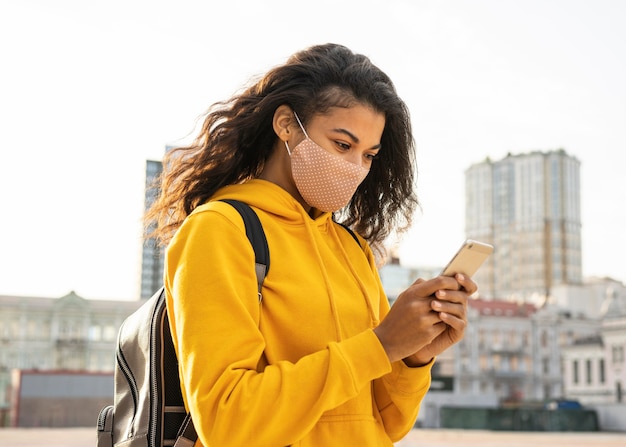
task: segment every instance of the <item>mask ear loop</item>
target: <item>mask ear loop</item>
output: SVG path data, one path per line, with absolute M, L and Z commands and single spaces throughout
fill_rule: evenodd
M 299 118 L 295 111 L 294 110 L 294 115 L 300 127 L 306 138 L 306 139 L 310 139 Z M 284 141 L 285 145 L 289 155 L 291 156 L 291 151 L 288 145 L 287 141 Z
M 300 127 L 304 134 L 307 139 L 310 139 L 300 120 L 298 116 L 294 110 L 294 115 Z

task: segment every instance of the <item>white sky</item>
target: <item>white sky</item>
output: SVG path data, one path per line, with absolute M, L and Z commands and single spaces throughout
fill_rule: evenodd
M 626 280 L 624 223 L 626 219 L 626 173 L 626 2 L 618 0 L 407 0 L 225 1 L 97 0 L 0 0 L 0 294 L 59 297 L 73 290 L 85 298 L 135 299 L 138 295 L 145 159 L 160 159 L 165 145 L 189 136 L 198 118 L 213 102 L 227 98 L 248 79 L 285 60 L 288 55 L 313 43 L 338 42 L 367 55 L 390 76 L 411 110 L 418 151 L 418 194 L 423 207 L 400 250 L 403 264 L 431 266 L 444 265 L 464 237 L 464 169 L 488 156 L 497 161 L 507 154 L 563 148 L 582 162 L 583 273 Z

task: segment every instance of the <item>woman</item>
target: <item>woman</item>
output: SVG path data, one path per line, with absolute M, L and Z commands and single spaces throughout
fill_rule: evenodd
M 168 154 L 159 197 L 148 215 L 159 222 L 156 233 L 168 245 L 165 278 L 168 312 L 178 358 L 183 395 L 203 446 L 390 446 L 411 430 L 430 381 L 430 370 L 436 355 L 461 339 L 465 330 L 467 297 L 476 290 L 476 284 L 463 276 L 418 280 L 397 299 L 391 310 L 378 276 L 374 252 L 396 226 L 407 227 L 417 202 L 413 190 L 414 146 L 408 112 L 389 78 L 366 58 L 340 45 L 328 44 L 304 49 L 243 92 L 211 108 L 195 144 Z M 217 200 L 227 198 L 246 202 L 258 213 L 269 244 L 271 266 L 263 286 L 263 301 L 258 301 L 253 251 L 245 235 L 242 219 L 231 206 Z M 358 242 L 335 219 L 356 231 Z

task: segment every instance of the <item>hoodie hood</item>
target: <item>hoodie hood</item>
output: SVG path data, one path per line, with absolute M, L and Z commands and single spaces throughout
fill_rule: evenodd
M 321 213 L 313 219 L 297 200 L 289 193 L 284 189 L 278 185 L 269 181 L 260 179 L 253 179 L 241 184 L 230 185 L 218 190 L 211 200 L 216 200 L 228 198 L 244 201 L 250 205 L 261 210 L 286 223 L 300 223 L 304 220 L 308 220 L 318 225 L 325 225 L 332 220 L 332 212 Z

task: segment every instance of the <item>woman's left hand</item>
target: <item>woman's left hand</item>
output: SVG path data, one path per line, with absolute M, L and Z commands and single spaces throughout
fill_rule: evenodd
M 412 355 L 403 360 L 409 366 L 421 366 L 427 364 L 435 357 L 440 354 L 451 346 L 463 339 L 467 325 L 467 305 L 469 296 L 477 291 L 477 285 L 469 278 L 464 275 L 458 274 L 455 277 L 459 285 L 459 290 L 438 290 L 431 301 L 431 309 L 439 314 L 439 318 L 446 324 L 446 329 L 427 345 Z

